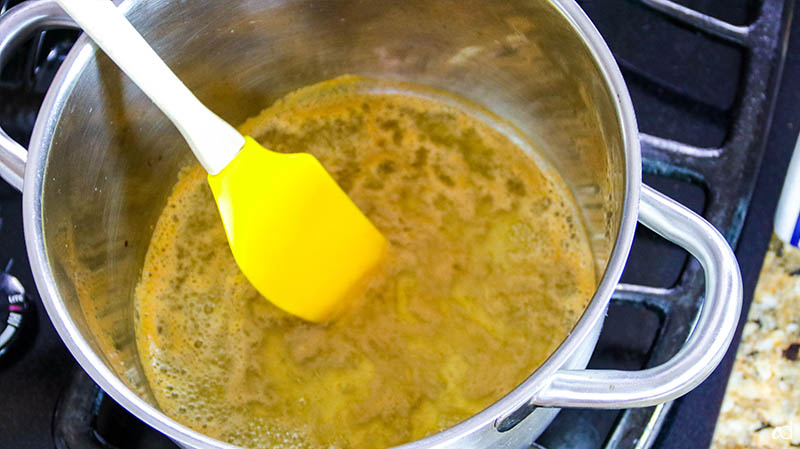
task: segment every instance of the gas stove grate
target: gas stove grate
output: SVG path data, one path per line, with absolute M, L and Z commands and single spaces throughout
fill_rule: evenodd
M 665 178 L 700 186 L 706 201 L 689 198 L 680 200 L 697 203 L 692 208 L 701 213 L 736 247 L 755 185 L 765 146 L 783 63 L 794 1 L 764 0 L 747 25 L 735 25 L 668 0 L 638 0 L 639 6 L 649 9 L 679 26 L 742 51 L 744 66 L 730 110 L 722 111 L 728 120 L 728 131 L 721 144 L 705 146 L 691 145 L 679 140 L 641 133 L 644 181 L 660 183 L 669 188 Z M 609 319 L 615 315 L 615 308 L 646 309 L 657 316 L 660 326 L 650 349 L 644 351 L 648 359 L 644 366 L 659 365 L 677 352 L 690 333 L 699 310 L 704 289 L 703 274 L 698 262 L 691 260 L 683 266 L 674 285 L 663 287 L 626 283 L 620 285 L 613 296 Z M 582 447 L 602 447 L 606 449 L 652 448 L 674 402 L 658 406 L 617 412 L 609 434 L 604 440 L 594 427 L 598 420 L 593 416 L 609 412 L 575 410 L 562 412 L 554 423 L 535 445 L 547 449 Z M 609 42 L 630 86 L 638 78 L 653 78 L 647 69 L 631 66 Z M 579 1 L 594 21 L 592 3 L 603 3 L 603 9 L 613 2 L 591 2 Z M 640 237 L 655 238 L 640 226 L 637 232 L 634 253 Z M 696 100 L 674 86 L 665 87 L 690 101 Z M 572 429 L 572 435 L 565 439 L 562 427 Z M 716 417 L 719 410 L 708 409 L 709 416 Z M 627 266 L 634 266 L 635 253 Z M 685 76 L 693 76 L 688 69 Z M 634 91 L 634 105 L 638 106 Z M 748 312 L 746 303 L 742 313 Z

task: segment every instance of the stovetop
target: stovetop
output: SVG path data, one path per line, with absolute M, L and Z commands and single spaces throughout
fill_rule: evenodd
M 642 135 L 645 182 L 700 213 L 717 226 L 735 247 L 744 279 L 746 314 L 772 229 L 772 216 L 797 132 L 795 124 L 800 116 L 800 22 L 791 23 L 794 0 L 677 0 L 579 0 L 610 45 L 631 91 Z M 78 366 L 56 334 L 43 309 L 27 263 L 22 232 L 21 195 L 0 180 L 0 290 L 12 275 L 15 288 L 25 289 L 25 311 L 20 304 L 18 290 L 12 293 L 18 306 L 8 310 L 0 294 L 0 353 L 3 349 L 3 323 L 14 321 L 16 332 L 0 359 L 0 448 L 153 448 L 176 448 L 171 442 L 133 417 L 106 396 Z M 673 354 L 684 340 L 699 305 L 702 285 L 699 268 L 682 249 L 663 241 L 641 226 L 637 231 L 632 253 L 590 364 L 594 368 L 637 369 L 659 363 Z M 564 410 L 533 446 L 549 449 L 576 448 L 708 448 L 735 351 L 735 343 L 715 373 L 695 391 L 672 403 L 652 408 L 618 411 Z M 21 143 L 26 145 L 40 104 L 52 77 L 77 35 L 74 31 L 51 30 L 39 34 L 0 69 L 0 126 Z M 790 43 L 784 74 L 780 77 L 785 42 Z M 0 0 L 1 13 L 21 0 Z M 788 27 L 797 31 L 788 41 Z

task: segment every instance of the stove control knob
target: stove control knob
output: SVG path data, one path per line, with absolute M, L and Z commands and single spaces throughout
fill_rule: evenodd
M 5 323 L 0 321 L 0 356 L 4 355 L 14 342 L 23 324 L 24 319 L 29 306 L 25 293 L 24 287 L 17 279 L 6 272 L 0 270 L 0 320 L 6 315 Z

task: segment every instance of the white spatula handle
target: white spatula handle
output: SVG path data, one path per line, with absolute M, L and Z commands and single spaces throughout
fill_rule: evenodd
M 180 131 L 198 159 L 210 174 L 217 174 L 238 154 L 244 143 L 244 138 L 231 126 L 204 106 L 167 66 L 110 0 L 56 0 L 59 4 L 130 78 L 168 117 Z

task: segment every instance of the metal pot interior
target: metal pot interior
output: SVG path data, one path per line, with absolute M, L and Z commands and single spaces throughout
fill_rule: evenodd
M 211 108 L 232 124 L 240 123 L 291 90 L 343 74 L 352 74 L 417 83 L 454 92 L 498 114 L 525 135 L 544 159 L 562 176 L 574 195 L 590 238 L 599 279 L 608 264 L 621 222 L 625 187 L 625 149 L 614 97 L 590 51 L 569 20 L 549 1 L 490 2 L 467 0 L 385 2 L 350 0 L 326 2 L 239 0 L 233 1 L 200 1 L 155 0 L 128 2 L 128 17 L 186 84 Z M 42 197 L 42 226 L 48 260 L 60 298 L 84 338 L 110 369 L 131 389 L 152 404 L 134 344 L 132 297 L 154 224 L 181 168 L 193 158 L 175 128 L 104 54 L 72 59 L 84 68 L 63 69 L 52 109 L 43 111 L 39 126 L 49 127 L 41 151 L 47 151 Z M 73 52 L 90 51 L 79 44 Z

